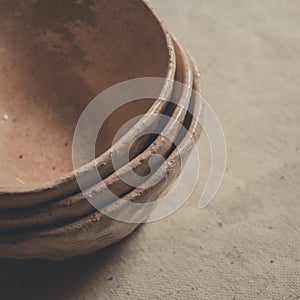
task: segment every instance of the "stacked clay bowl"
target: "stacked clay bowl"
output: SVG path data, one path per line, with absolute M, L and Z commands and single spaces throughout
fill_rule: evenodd
M 69 1 L 39 0 L 31 2 L 7 1 L 0 11 L 3 26 L 0 27 L 1 47 L 0 65 L 2 77 L 0 83 L 1 94 L 0 106 L 3 117 L 0 126 L 1 141 L 0 182 L 0 257 L 19 259 L 36 259 L 61 260 L 93 252 L 128 236 L 141 224 L 130 220 L 141 212 L 128 209 L 120 199 L 130 202 L 145 203 L 153 202 L 176 181 L 182 169 L 182 165 L 200 136 L 201 130 L 198 120 L 202 114 L 203 104 L 193 91 L 200 91 L 197 66 L 176 39 L 167 31 L 148 4 L 141 0 Z M 95 159 L 74 171 L 72 163 L 72 144 L 74 131 L 79 117 L 91 100 L 104 90 L 126 80 L 145 77 L 155 77 L 164 78 L 160 87 L 160 96 L 154 99 L 144 99 L 126 104 L 109 116 L 100 130 Z M 125 175 L 130 171 L 145 177 L 145 182 L 157 178 L 161 178 L 155 186 L 134 187 L 122 181 L 120 174 Z M 127 142 L 133 140 L 142 127 L 145 133 L 130 147 L 130 161 L 115 171 L 112 160 L 112 153 L 123 156 L 127 148 Z M 123 124 L 132 119 L 136 121 L 119 139 L 115 139 L 116 134 Z M 149 161 L 154 154 L 159 154 L 164 160 L 156 160 L 151 178 L 146 176 L 149 172 Z M 126 216 L 127 222 L 108 217 L 106 213 L 114 211 Z M 148 118 L 159 114 L 169 116 L 169 121 L 162 125 L 157 117 Z M 175 92 L 174 79 L 183 84 L 182 90 Z M 83 194 L 77 183 L 78 176 L 86 188 Z M 94 165 L 101 175 L 101 182 L 92 172 Z M 179 126 L 174 126 L 175 122 L 183 126 L 189 134 L 184 134 Z M 90 203 L 97 198 L 97 209 Z M 160 133 L 151 134 L 158 128 Z M 111 199 L 111 191 L 116 197 Z

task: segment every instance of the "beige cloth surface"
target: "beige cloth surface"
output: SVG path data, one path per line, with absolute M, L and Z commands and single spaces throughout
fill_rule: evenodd
M 198 209 L 198 203 L 209 165 L 209 160 L 205 138 L 198 144 L 202 154 L 203 175 L 197 189 L 184 207 L 165 220 L 143 226 L 125 241 L 92 255 L 61 263 L 21 262 L 1 260 L 0 299 L 51 299 L 55 300 L 140 299 L 300 299 L 300 197 L 300 155 L 300 2 L 296 0 L 255 0 L 251 1 L 239 0 L 151 0 L 161 16 L 183 44 L 195 57 L 202 71 L 203 93 L 220 117 L 225 132 L 228 149 L 228 168 L 223 184 L 213 202 L 203 210 Z

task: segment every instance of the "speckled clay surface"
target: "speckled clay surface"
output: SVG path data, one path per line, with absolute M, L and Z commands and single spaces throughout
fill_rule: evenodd
M 145 176 L 150 171 L 148 162 L 150 157 L 155 153 L 163 156 L 167 156 L 171 150 L 172 146 L 172 142 L 168 139 L 164 138 L 164 136 L 175 139 L 179 132 L 179 128 L 173 125 L 174 120 L 182 124 L 184 122 L 191 95 L 191 91 L 193 84 L 192 68 L 190 64 L 190 60 L 176 40 L 174 42 L 177 63 L 176 76 L 177 81 L 184 83 L 185 87 L 180 98 L 177 91 L 176 97 L 173 101 L 179 100 L 178 105 L 173 111 L 171 108 L 175 106 L 171 104 L 170 112 L 172 118 L 165 128 L 162 133 L 148 148 L 129 163 L 129 167 L 141 176 Z M 0 230 L 17 229 L 23 229 L 28 226 L 36 226 L 54 224 L 58 222 L 65 222 L 69 219 L 79 218 L 92 212 L 94 208 L 85 198 L 84 194 L 80 193 L 59 201 L 48 203 L 33 208 L 8 211 L 0 211 Z M 97 197 L 97 203 L 103 203 L 102 206 L 107 202 L 112 200 L 107 192 L 107 186 L 116 196 L 121 196 L 133 190 L 133 188 L 122 181 L 116 173 L 106 178 L 103 182 L 92 187 L 87 191 L 90 197 Z M 126 174 L 127 168 L 123 167 L 120 171 L 123 175 Z M 161 163 L 158 160 L 157 164 Z
M 116 83 L 136 77 L 155 76 L 173 79 L 175 71 L 175 59 L 171 41 L 158 20 L 148 7 L 141 1 L 130 0 L 78 1 L 36 0 L 38 1 L 4 1 L 0 12 L 1 22 L 0 34 L 1 38 L 0 59 L 1 81 L 0 111 L 3 115 L 0 126 L 1 141 L 0 146 L 1 155 L 0 170 L 0 208 L 14 208 L 30 206 L 75 193 L 78 188 L 72 169 L 71 157 L 72 135 L 78 117 L 89 101 L 104 89 Z M 110 160 L 110 150 L 107 150 L 111 142 L 111 137 L 121 124 L 132 117 L 150 110 L 161 112 L 165 109 L 165 101 L 153 105 L 153 101 L 145 101 L 117 111 L 106 123 L 102 133 L 102 140 L 97 152 L 102 154 L 97 160 L 97 165 L 104 178 L 114 172 Z M 89 177 L 89 166 L 82 168 L 82 175 L 92 186 L 94 178 Z M 172 89 L 167 83 L 161 90 L 167 99 Z M 114 145 L 121 151 L 127 136 L 125 136 Z M 142 142 L 134 150 L 134 156 L 140 153 Z
M 26 259 L 38 258 L 54 260 L 60 260 L 92 252 L 113 243 L 123 238 L 131 233 L 139 224 L 125 223 L 111 219 L 99 212 L 95 212 L 87 217 L 61 227 L 25 232 L 21 234 L 0 236 L 0 256 L 9 258 Z M 179 174 L 181 169 L 178 151 L 174 150 L 171 155 L 167 158 L 168 166 L 166 176 L 154 187 L 147 189 L 135 189 L 124 197 L 125 200 L 139 202 L 147 202 L 155 200 L 164 190 L 174 182 Z M 189 131 L 193 136 L 196 141 L 199 138 L 201 131 L 200 125 L 197 121 L 202 113 L 203 105 L 197 98 L 192 98 L 190 106 L 191 106 L 195 119 L 187 116 L 186 121 Z M 191 150 L 193 143 L 189 135 L 186 135 L 179 145 L 185 154 L 185 159 Z M 199 90 L 199 82 L 198 71 L 194 65 L 194 89 Z M 118 201 L 104 209 L 109 210 L 122 209 L 122 203 Z M 126 211 L 128 218 L 134 214 L 138 214 L 138 211 Z M 158 176 L 161 169 L 159 169 L 153 176 Z

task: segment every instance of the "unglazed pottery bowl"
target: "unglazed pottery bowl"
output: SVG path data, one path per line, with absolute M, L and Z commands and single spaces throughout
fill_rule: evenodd
M 143 77 L 161 77 L 166 79 L 161 88 L 161 99 L 168 99 L 172 91 L 172 81 L 175 75 L 176 62 L 171 38 L 151 9 L 141 0 L 66 1 L 50 0 L 22 1 L 10 1 L 6 0 L 1 3 L 0 15 L 1 19 L 0 36 L 1 43 L 0 68 L 1 72 L 0 89 L 0 133 L 1 137 L 0 148 L 1 155 L 0 168 L 0 209 L 12 209 L 28 207 L 70 196 L 78 192 L 79 188 L 73 170 L 71 153 L 73 133 L 78 119 L 84 109 L 91 100 L 105 89 L 125 80 Z M 141 117 L 128 132 L 112 145 L 112 138 L 119 127 L 133 116 L 165 112 L 167 101 L 146 99 L 124 106 L 117 110 L 108 118 L 100 132 L 100 141 L 97 145 L 98 158 L 76 171 L 88 187 L 93 185 L 98 181 L 90 173 L 91 166 L 95 163 L 103 179 L 114 172 L 111 160 L 111 150 L 122 155 L 125 141 L 135 134 L 142 123 L 146 130 L 156 127 L 155 120 Z M 154 139 L 148 135 L 139 141 L 132 149 L 132 158 L 141 154 L 148 139 Z
M 5 234 L 1 234 L 0 239 L 0 257 L 19 259 L 31 259 L 35 258 L 53 260 L 64 260 L 75 256 L 87 254 L 102 248 L 115 242 L 127 236 L 135 230 L 140 224 L 129 222 L 141 212 L 124 205 L 124 200 L 143 203 L 155 201 L 158 196 L 166 190 L 175 182 L 181 171 L 181 163 L 185 161 L 191 151 L 195 141 L 199 138 L 201 131 L 199 120 L 203 110 L 203 104 L 198 97 L 192 97 L 190 103 L 190 109 L 192 115 L 187 113 L 184 124 L 189 133 L 183 136 L 179 134 L 180 141 L 178 147 L 171 152 L 166 158 L 167 168 L 163 170 L 159 167 L 151 178 L 156 177 L 160 178 L 163 171 L 165 176 L 154 186 L 149 188 L 137 188 L 123 196 L 123 198 L 115 201 L 102 208 L 102 212 L 99 211 L 93 212 L 87 216 L 64 225 L 36 230 L 28 230 L 21 233 Z M 122 222 L 111 218 L 106 215 L 112 211 L 118 211 L 122 214 L 126 214 L 128 222 Z M 193 88 L 198 92 L 200 88 L 198 72 L 197 68 L 193 63 L 194 83 Z M 181 158 L 179 153 L 184 156 Z
M 109 202 L 113 202 L 112 194 L 121 197 L 132 191 L 134 187 L 125 183 L 120 177 L 120 173 L 123 179 L 131 170 L 143 178 L 150 172 L 149 165 L 149 159 L 153 158 L 153 154 L 158 154 L 163 157 L 167 157 L 172 149 L 173 144 L 171 139 L 175 140 L 179 133 L 180 129 L 177 124 L 183 125 L 186 118 L 186 112 L 189 107 L 193 84 L 193 72 L 189 57 L 185 52 L 181 45 L 173 37 L 173 41 L 176 55 L 176 75 L 175 79 L 183 84 L 182 90 L 178 88 L 173 92 L 171 97 L 173 102 L 168 104 L 166 113 L 171 117 L 159 136 L 140 154 L 120 169 L 118 173 L 115 172 L 99 183 L 89 188 L 85 194 L 79 193 L 66 198 L 32 207 L 21 209 L 15 209 L 7 211 L 0 211 L 0 230 L 23 230 L 27 227 L 35 228 L 39 226 L 51 226 L 59 224 L 66 223 L 70 220 L 74 220 L 93 212 L 94 208 L 86 198 L 90 199 L 94 198 L 93 202 L 97 201 L 97 205 L 103 206 Z M 161 165 L 162 161 L 159 157 L 155 164 L 152 159 L 152 168 L 157 168 Z

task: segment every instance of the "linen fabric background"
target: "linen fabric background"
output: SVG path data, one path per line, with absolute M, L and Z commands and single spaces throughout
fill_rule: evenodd
M 151 2 L 167 25 L 196 59 L 201 69 L 203 94 L 213 107 L 221 120 L 226 137 L 228 150 L 228 163 L 226 175 L 222 186 L 213 202 L 203 210 L 198 209 L 198 203 L 209 169 L 209 153 L 206 139 L 203 135 L 199 144 L 201 156 L 201 181 L 185 206 L 171 216 L 159 222 L 142 226 L 128 239 L 97 253 L 62 263 L 0 261 L 0 299 L 53 299 L 57 300 L 138 299 L 300 299 L 300 198 L 300 151 L 300 2 L 296 0 L 254 0 L 250 1 L 240 0 L 152 0 Z

